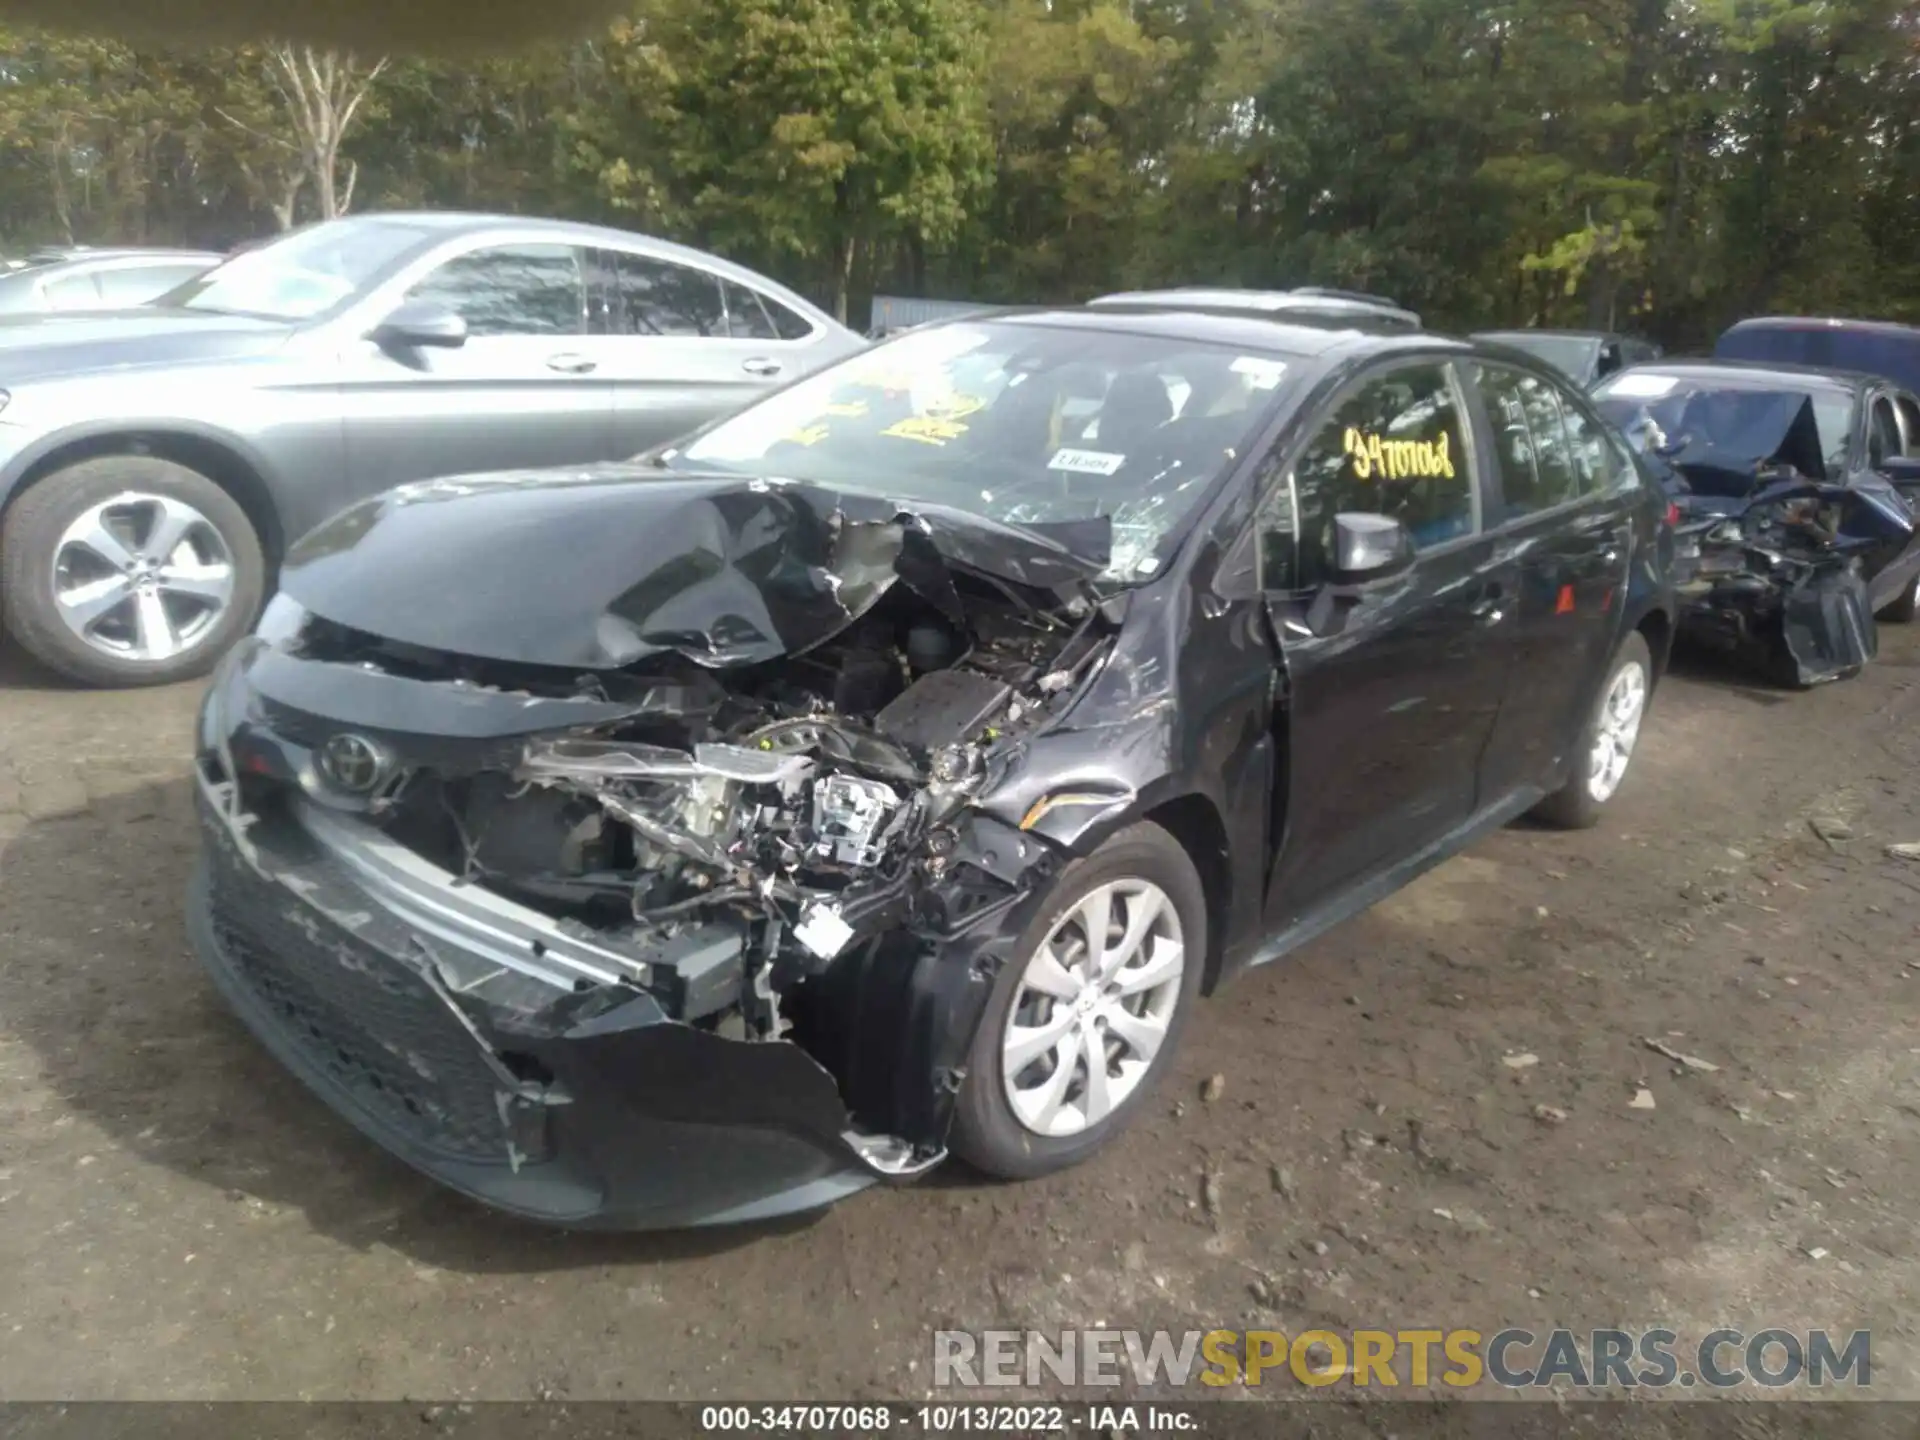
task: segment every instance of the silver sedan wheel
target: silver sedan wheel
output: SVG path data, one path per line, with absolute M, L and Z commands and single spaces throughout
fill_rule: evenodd
M 94 649 L 121 659 L 159 663 L 192 648 L 217 626 L 232 602 L 236 581 L 234 560 L 220 532 L 199 510 L 173 497 L 126 491 L 87 509 L 64 530 L 53 557 L 53 596 L 57 612 L 70 631 Z
M 1166 892 L 1145 880 L 1120 880 L 1095 888 L 1055 924 L 1025 964 L 1008 1017 L 1001 1046 L 1002 1079 L 1012 1113 L 1028 1131 L 1051 1137 L 1073 1136 L 1099 1123 L 1128 1099 L 1150 1070 L 1180 1002 L 1186 959 L 1179 916 Z
M 1603 702 L 1590 759 L 1588 785 L 1591 796 L 1597 802 L 1604 803 L 1615 793 L 1627 770 L 1645 711 L 1647 695 L 1647 674 L 1641 665 L 1634 663 L 1625 666 L 1615 675 Z

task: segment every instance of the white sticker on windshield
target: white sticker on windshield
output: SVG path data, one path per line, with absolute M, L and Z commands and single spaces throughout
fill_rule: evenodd
M 1270 358 L 1251 356 L 1239 356 L 1229 366 L 1233 372 L 1247 376 L 1251 385 L 1257 389 L 1266 390 L 1276 388 L 1287 369 L 1284 363 Z
M 1677 377 L 1650 373 L 1628 373 L 1617 378 L 1606 390 L 1606 395 L 1642 398 L 1656 398 L 1670 393 L 1677 383 Z
M 1076 473 L 1112 476 L 1125 463 L 1126 455 L 1108 452 L 1067 448 L 1062 448 L 1048 461 L 1048 468 Z

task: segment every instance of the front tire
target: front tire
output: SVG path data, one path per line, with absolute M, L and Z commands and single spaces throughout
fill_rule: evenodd
M 1573 754 L 1572 771 L 1564 787 L 1534 808 L 1534 817 L 1566 830 L 1592 827 L 1623 781 L 1639 734 L 1653 680 L 1651 654 L 1645 638 L 1637 631 L 1627 634 L 1616 651 L 1595 704 L 1583 726 Z
M 1912 623 L 1920 612 L 1920 574 L 1918 572 L 1899 597 L 1879 612 L 1877 619 L 1891 623 Z
M 1016 945 L 1014 958 L 1001 970 L 970 1051 L 952 1134 L 952 1151 L 985 1174 L 1008 1179 L 1031 1178 L 1081 1162 L 1124 1127 L 1164 1076 L 1201 984 L 1208 942 L 1205 892 L 1191 859 L 1171 833 L 1144 821 L 1121 832 L 1061 872 Z
M 206 475 L 152 456 L 118 455 L 78 461 L 33 484 L 10 508 L 0 540 L 0 583 L 7 628 L 26 650 L 49 668 L 89 686 L 116 687 L 165 684 L 202 675 L 252 625 L 261 604 L 266 568 L 258 537 L 240 504 Z

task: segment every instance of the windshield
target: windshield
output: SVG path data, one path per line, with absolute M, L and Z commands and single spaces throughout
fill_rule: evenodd
M 1188 340 L 1006 322 L 974 321 L 928 326 L 861 353 L 749 407 L 662 459 L 667 466 L 793 480 L 874 493 L 910 508 L 917 500 L 1020 526 L 1108 517 L 1114 531 L 1107 577 L 1124 583 L 1145 580 L 1167 561 L 1179 524 L 1218 476 L 1241 454 L 1288 372 L 1288 358 Z
M 35 307 L 37 288 L 43 273 L 39 265 L 0 275 L 0 313 L 10 313 Z
M 395 262 L 430 237 L 427 229 L 381 220 L 351 219 L 314 225 L 238 255 L 157 300 L 155 304 L 294 321 L 314 319 L 355 297 Z
M 1499 332 L 1487 337 L 1530 354 L 1582 383 L 1586 382 L 1590 377 L 1599 342 L 1589 337 L 1534 334 L 1523 332 Z
M 1777 448 L 1786 444 L 1785 423 L 1792 418 L 1791 407 L 1780 408 L 1782 394 L 1811 401 L 1825 475 L 1808 478 L 1837 478 L 1846 472 L 1854 408 L 1852 395 L 1823 388 L 1796 393 L 1715 384 L 1711 379 L 1696 380 L 1644 371 L 1627 371 L 1599 386 L 1593 398 L 1605 417 L 1623 431 L 1643 454 L 1658 446 L 1690 442 L 1690 446 L 1751 444 Z

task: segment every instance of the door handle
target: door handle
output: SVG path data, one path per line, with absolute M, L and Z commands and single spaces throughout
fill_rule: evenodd
M 779 374 L 783 367 L 779 361 L 761 357 L 756 357 L 742 361 L 742 369 L 748 373 L 757 376 L 769 377 Z
M 1503 586 L 1498 581 L 1487 584 L 1480 597 L 1469 609 L 1469 614 L 1479 623 L 1486 626 L 1498 625 L 1504 614 L 1502 603 L 1504 592 Z
M 597 367 L 597 362 L 585 356 L 573 353 L 564 353 L 551 356 L 545 362 L 549 369 L 568 374 L 583 374 L 593 372 Z

